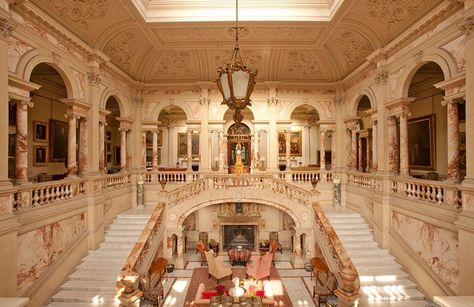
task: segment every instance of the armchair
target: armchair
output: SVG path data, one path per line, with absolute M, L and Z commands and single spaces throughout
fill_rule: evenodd
M 267 277 L 270 279 L 270 270 L 272 263 L 274 253 L 267 253 L 266 255 L 262 256 L 254 256 L 252 257 L 250 262 L 247 263 L 246 268 L 246 274 L 258 280 Z
M 215 257 L 213 253 L 206 250 L 205 255 L 208 265 L 209 275 L 209 279 L 211 275 L 215 278 L 216 278 L 218 283 L 220 279 L 221 279 L 225 277 L 230 276 L 230 279 L 232 279 L 232 268 L 230 264 L 223 263 L 223 258 L 221 257 Z
M 206 246 L 203 241 L 201 241 L 197 244 L 196 249 L 196 251 L 199 252 L 201 259 L 201 267 L 204 263 L 205 265 L 207 262 L 205 254 L 206 250 L 207 252 L 208 250 L 206 247 Z

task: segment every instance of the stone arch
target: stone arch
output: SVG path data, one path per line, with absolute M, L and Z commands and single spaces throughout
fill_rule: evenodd
M 170 102 L 162 102 L 155 105 L 155 106 L 152 110 L 151 115 L 148 119 L 147 117 L 146 120 L 151 120 L 155 121 L 159 119 L 158 118 L 160 114 L 165 107 L 170 106 Z M 190 105 L 185 103 L 181 101 L 175 101 L 171 104 L 182 109 L 186 115 L 187 120 L 192 119 L 193 117 L 193 110 L 191 110 Z
M 440 66 L 443 72 L 444 80 L 450 80 L 457 71 L 457 65 L 452 57 L 448 52 L 443 50 L 438 49 L 433 52 L 421 55 L 421 61 L 416 62 L 408 65 L 405 69 L 399 80 L 396 93 L 398 95 L 393 98 L 404 97 L 408 97 L 408 93 L 411 82 L 414 76 L 421 67 L 430 62 L 433 62 Z
M 225 203 L 234 202 L 236 198 L 227 198 L 225 199 L 211 200 L 200 203 L 193 206 L 189 208 L 180 215 L 177 221 L 177 228 L 182 228 L 184 222 L 188 216 L 198 210 L 208 206 L 221 204 Z M 292 218 L 295 223 L 295 227 L 297 228 L 301 227 L 301 222 L 293 211 L 289 208 L 281 204 L 271 201 L 259 199 L 243 199 L 238 202 L 247 203 L 253 203 L 263 205 L 267 205 L 281 210 L 286 213 Z
M 254 125 L 251 121 L 247 120 L 244 118 L 245 119 L 241 122 L 244 124 L 250 129 L 251 134 L 255 133 L 254 132 Z M 225 134 L 226 134 L 229 129 L 235 122 L 234 123 L 231 119 L 224 124 L 223 130 Z
M 24 80 L 30 80 L 32 72 L 37 65 L 44 63 L 52 67 L 56 70 L 63 80 L 66 87 L 67 94 L 67 98 L 80 98 L 79 91 L 76 82 L 73 82 L 76 78 L 74 74 L 70 68 L 61 62 L 61 60 L 58 61 L 54 59 L 52 55 L 42 53 L 37 50 L 31 50 L 23 55 L 19 61 L 16 70 L 16 74 Z
M 376 96 L 372 89 L 366 88 L 364 88 L 359 91 L 352 102 L 349 108 L 350 112 L 349 116 L 357 116 L 357 112 L 359 104 L 361 100 L 364 96 L 367 96 L 370 102 L 371 106 L 371 108 L 373 108 L 377 106 L 376 101 Z
M 229 109 L 226 105 L 219 105 L 219 108 L 217 112 L 217 118 L 224 120 L 224 117 L 226 113 Z M 255 114 L 258 114 L 258 112 L 252 104 L 251 106 L 247 106 L 246 109 L 247 109 L 252 113 L 254 120 L 255 118 Z M 245 121 L 245 116 L 244 119 Z
M 290 119 L 295 109 L 301 106 L 308 105 L 316 109 L 317 112 L 319 116 L 320 120 L 326 120 L 331 119 L 333 118 L 329 117 L 326 111 L 323 107 L 320 102 L 316 102 L 316 103 L 308 101 L 303 100 L 299 100 L 289 104 L 284 108 L 282 114 L 283 112 L 284 119 Z
M 123 101 L 118 94 L 114 91 L 110 89 L 107 89 L 102 92 L 100 99 L 100 104 L 101 108 L 106 109 L 106 105 L 109 98 L 112 97 L 115 99 L 119 107 L 120 113 L 120 117 L 125 117 L 129 114 L 125 111 L 127 110 Z

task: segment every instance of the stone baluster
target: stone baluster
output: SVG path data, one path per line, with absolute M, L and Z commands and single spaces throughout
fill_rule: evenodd
M 460 173 L 459 146 L 459 129 L 458 106 L 458 102 L 452 99 L 443 101 L 443 105 L 447 105 L 447 140 L 448 162 L 448 180 L 455 182 L 459 180 Z
M 187 130 L 187 167 L 188 171 L 191 171 L 192 169 L 192 130 Z
M 326 169 L 325 160 L 325 145 L 326 131 L 324 130 L 320 130 L 320 140 L 319 138 L 320 144 L 320 168 L 321 170 L 325 170 Z
M 120 167 L 121 171 L 127 170 L 125 169 L 127 168 L 126 157 L 127 135 L 127 130 L 129 129 L 124 128 L 120 128 L 121 135 L 121 139 L 120 158 Z
M 99 170 L 102 174 L 105 170 L 105 121 L 100 121 L 99 124 Z
M 67 167 L 67 177 L 73 177 L 77 176 L 77 170 L 78 172 L 76 154 L 77 144 L 76 135 L 77 123 L 78 115 L 73 112 L 70 109 L 67 113 L 68 121 L 68 146 L 67 150 L 68 154 Z
M 82 177 L 87 175 L 88 163 L 88 154 L 89 148 L 88 150 L 89 142 L 89 119 L 85 117 L 82 117 L 79 122 L 80 126 L 80 135 L 79 158 L 79 173 Z
M 389 171 L 394 174 L 398 172 L 398 157 L 397 153 L 398 151 L 397 132 L 396 127 L 397 129 L 397 122 L 396 117 L 392 116 L 391 115 L 388 119 L 388 128 L 389 146 L 388 151 L 389 167 Z
M 27 174 L 28 168 L 28 116 L 27 107 L 33 107 L 33 103 L 28 99 L 23 100 L 16 100 L 16 114 L 17 118 L 16 131 L 16 142 L 15 177 L 15 183 L 19 184 L 23 184 L 28 182 Z

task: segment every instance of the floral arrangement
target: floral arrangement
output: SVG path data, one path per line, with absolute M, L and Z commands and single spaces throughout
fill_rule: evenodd
M 256 296 L 256 292 L 257 288 L 256 286 L 252 284 L 253 285 L 249 285 L 248 290 L 247 288 L 246 296 L 250 297 L 254 297 Z
M 224 295 L 225 291 L 225 286 L 220 284 L 218 285 L 217 285 L 215 289 L 218 295 L 218 296 L 222 297 Z

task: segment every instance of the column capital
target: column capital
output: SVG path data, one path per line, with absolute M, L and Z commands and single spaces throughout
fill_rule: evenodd
M 34 103 L 31 100 L 31 98 L 22 97 L 18 96 L 20 97 L 12 98 L 10 100 L 10 104 L 14 105 L 15 104 L 21 107 L 25 106 L 26 107 L 30 107 L 30 108 L 34 107 Z
M 344 119 L 344 123 L 345 123 L 347 129 L 350 130 L 354 130 L 359 128 L 360 127 L 359 123 L 360 119 L 359 117 L 352 117 L 350 118 Z
M 459 27 L 462 33 L 468 37 L 471 37 L 474 29 L 474 17 L 470 16 L 471 17 L 468 17 L 463 21 Z
M 269 106 L 276 106 L 278 103 L 278 98 L 274 96 L 273 97 L 269 97 L 267 98 L 267 102 Z
M 205 107 L 209 106 L 210 100 L 210 98 L 206 97 L 202 97 L 199 99 L 199 103 L 201 107 Z
M 386 107 L 389 111 L 389 116 L 394 116 L 398 118 L 407 117 L 409 114 L 409 104 L 416 100 L 416 98 L 412 97 L 406 97 L 404 98 L 399 98 L 392 101 L 386 105 Z
M 101 77 L 99 73 L 92 71 L 94 72 L 89 72 L 87 73 L 87 77 L 89 84 L 89 86 L 99 87 L 101 82 Z
M 64 99 L 60 99 L 60 101 L 64 103 L 67 107 L 67 112 L 71 112 L 75 114 L 78 118 L 81 117 L 88 117 L 88 112 L 90 108 L 90 105 L 81 100 L 73 98 L 68 98 Z
M 7 19 L 2 17 L 0 17 L 0 39 L 7 40 L 11 35 L 13 31 L 14 27 L 12 23 Z
M 388 79 L 389 75 L 388 71 L 383 70 L 379 72 L 378 72 L 376 76 L 375 77 L 375 81 L 376 85 L 380 87 L 380 86 L 384 86 L 388 84 Z

